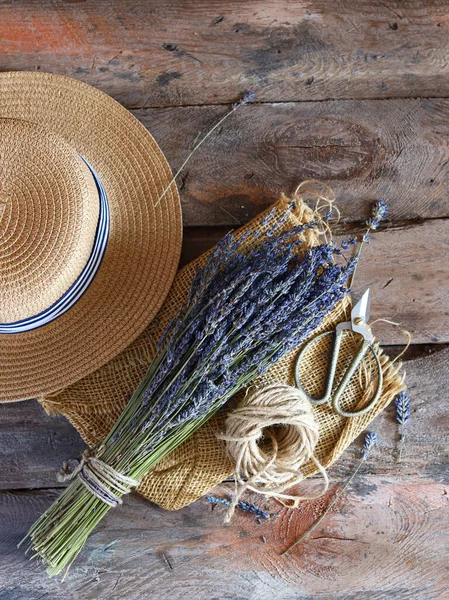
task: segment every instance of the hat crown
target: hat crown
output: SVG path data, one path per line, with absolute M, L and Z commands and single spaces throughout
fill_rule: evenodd
M 13 323 L 36 315 L 49 308 L 71 287 L 85 267 L 93 248 L 99 215 L 99 199 L 97 187 L 89 169 L 77 152 L 61 138 L 42 127 L 24 120 L 0 118 L 0 323 Z

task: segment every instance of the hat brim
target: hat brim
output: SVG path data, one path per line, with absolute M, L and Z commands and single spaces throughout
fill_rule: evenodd
M 66 77 L 43 73 L 12 72 L 0 74 L 0 118 L 23 119 L 41 124 L 64 138 L 95 169 L 106 191 L 110 210 L 111 224 L 107 249 L 99 270 L 90 286 L 74 307 L 51 323 L 27 333 L 0 335 L 0 402 L 32 398 L 61 389 L 102 366 L 129 345 L 156 315 L 170 288 L 178 266 L 182 241 L 182 214 L 177 189 L 174 184 L 156 207 L 157 202 L 172 179 L 171 170 L 160 148 L 144 126 L 123 107 L 104 93 L 88 85 Z

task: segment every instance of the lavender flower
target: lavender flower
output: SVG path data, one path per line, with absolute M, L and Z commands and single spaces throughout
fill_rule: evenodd
M 239 500 L 236 505 L 236 508 L 241 511 L 254 514 L 257 518 L 258 522 L 266 521 L 267 520 L 279 516 L 279 513 L 275 513 L 271 514 L 254 504 L 250 502 Z M 210 495 L 205 497 L 205 500 L 210 503 L 216 505 L 220 504 L 230 508 L 232 503 L 231 499 Z
M 405 433 L 404 428 L 405 424 L 409 421 L 411 414 L 411 400 L 405 391 L 401 391 L 397 396 L 395 400 L 396 412 L 396 419 L 399 424 L 400 430 L 400 438 L 399 453 L 398 460 L 401 461 L 402 457 L 403 447 L 405 439 Z
M 411 402 L 410 398 L 405 391 L 401 391 L 398 395 L 395 400 L 396 412 L 396 420 L 400 425 L 404 425 L 409 419 L 411 415 Z
M 249 103 L 254 101 L 256 94 L 253 90 L 248 90 L 243 93 L 243 94 L 239 101 L 232 104 L 233 109 L 237 109 L 240 106 L 245 105 Z
M 378 439 L 377 433 L 375 432 L 368 432 L 365 437 L 364 445 L 363 446 L 361 450 L 361 455 L 363 460 L 366 460 L 368 458 L 371 451 L 374 446 L 377 445 Z
M 369 243 L 370 241 L 369 233 L 377 229 L 382 221 L 387 217 L 388 213 L 388 208 L 386 204 L 382 199 L 371 204 L 371 212 L 370 217 L 366 220 L 366 224 L 367 230 L 363 238 L 363 241 Z
M 380 222 L 384 220 L 388 214 L 388 208 L 386 204 L 382 199 L 371 204 L 371 210 L 370 217 L 366 221 L 366 231 L 363 236 L 357 252 L 354 258 L 356 264 L 353 270 L 350 287 L 353 287 L 356 269 L 361 253 L 364 243 L 370 243 L 370 232 L 377 229 L 379 226 Z
M 366 223 L 368 230 L 375 230 L 379 227 L 380 223 L 384 220 L 388 214 L 388 208 L 386 204 L 383 200 L 378 200 L 380 201 L 373 202 L 371 206 L 371 214 Z
M 346 240 L 342 240 L 341 244 L 341 248 L 344 250 L 349 250 L 350 246 L 356 245 L 357 243 L 357 238 L 355 237 L 351 237 Z

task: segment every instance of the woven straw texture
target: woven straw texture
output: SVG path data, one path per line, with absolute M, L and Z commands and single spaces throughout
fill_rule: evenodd
M 99 215 L 98 191 L 89 169 L 76 152 L 60 137 L 49 132 L 44 128 L 22 120 L 0 119 L 0 153 L 2 164 L 3 223 L 5 227 L 0 239 L 0 323 L 19 321 L 40 313 L 59 299 L 76 280 L 89 258 L 93 246 Z M 6 200 L 12 191 L 14 196 L 14 202 Z
M 66 389 L 40 400 L 49 414 L 64 414 L 74 425 L 89 445 L 94 445 L 105 436 L 125 405 L 127 395 L 137 387 L 155 350 L 156 343 L 165 325 L 175 314 L 187 295 L 195 267 L 204 264 L 207 253 L 179 272 L 158 316 L 135 342 L 106 366 Z M 217 438 L 217 432 L 222 432 L 226 415 L 233 403 L 238 402 L 238 396 L 188 440 L 157 465 L 155 469 L 143 479 L 138 491 L 152 501 L 167 509 L 175 510 L 193 502 L 225 478 L 233 474 L 234 466 L 226 453 L 225 443 Z M 399 375 L 399 366 L 393 364 L 378 348 L 384 376 L 383 392 L 375 406 L 366 414 L 348 419 L 335 414 L 327 405 L 313 406 L 314 413 L 319 423 L 320 435 L 315 457 L 325 466 L 331 465 L 379 412 L 384 409 L 393 398 L 403 387 L 403 375 Z M 316 396 L 323 392 L 331 336 L 327 336 L 321 343 L 314 344 L 304 357 L 301 380 L 306 391 Z M 377 379 L 372 359 L 367 356 L 345 392 L 341 403 L 343 408 L 352 410 L 363 406 L 369 399 Z M 294 385 L 294 366 L 299 347 L 283 358 L 254 384 L 278 381 Z M 314 334 L 334 328 L 338 322 L 349 319 L 351 301 L 347 299 L 336 307 Z M 351 359 L 360 339 L 348 333 L 342 343 L 336 382 Z M 312 218 L 312 212 L 298 198 L 297 208 L 281 228 L 286 229 Z M 238 232 L 262 230 L 263 213 Z M 288 200 L 283 196 L 275 206 L 275 218 L 279 219 L 285 212 Z M 316 466 L 310 462 L 303 469 L 304 476 L 308 477 L 316 472 Z M 310 230 L 305 241 L 309 245 L 317 242 L 316 236 Z M 261 238 L 249 238 L 249 245 Z
M 182 216 L 176 185 L 172 187 L 157 206 L 158 200 L 173 178 L 168 163 L 151 135 L 129 112 L 106 94 L 73 79 L 44 73 L 0 73 L 0 288 L 0 323 L 12 323 L 18 318 L 34 315 L 49 306 L 69 288 L 84 266 L 92 248 L 92 241 L 98 219 L 99 196 L 92 175 L 81 161 L 80 156 L 94 169 L 106 191 L 111 221 L 108 243 L 101 265 L 92 283 L 73 308 L 45 326 L 24 333 L 0 334 L 0 401 L 21 400 L 57 390 L 79 380 L 102 366 L 127 347 L 157 314 L 169 290 L 178 267 L 182 238 Z

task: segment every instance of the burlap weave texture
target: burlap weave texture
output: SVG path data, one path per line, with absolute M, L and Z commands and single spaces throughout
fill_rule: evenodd
M 76 383 L 55 394 L 40 399 L 47 412 L 65 415 L 78 430 L 88 445 L 94 445 L 104 438 L 126 404 L 127 398 L 139 384 L 155 351 L 157 342 L 166 324 L 176 313 L 187 296 L 195 268 L 204 264 L 207 253 L 179 271 L 172 287 L 157 317 L 127 349 L 103 367 Z M 216 433 L 222 431 L 228 405 L 189 439 L 162 461 L 143 480 L 137 491 L 152 501 L 169 510 L 176 510 L 196 500 L 233 472 L 233 465 L 226 453 L 225 443 L 217 438 Z M 352 418 L 345 418 L 335 413 L 326 405 L 314 406 L 313 410 L 319 423 L 320 435 L 315 457 L 325 466 L 331 465 L 368 424 L 393 398 L 403 387 L 403 374 L 399 374 L 399 366 L 392 363 L 377 347 L 384 375 L 383 392 L 374 407 L 366 414 Z M 304 388 L 312 395 L 319 396 L 323 390 L 328 364 L 331 336 L 327 336 L 308 350 L 301 368 L 301 380 Z M 377 378 L 373 360 L 368 354 L 346 390 L 341 404 L 343 408 L 354 410 L 363 406 L 372 394 Z M 294 366 L 300 347 L 288 354 L 255 383 L 260 384 L 277 381 L 294 385 Z M 349 332 L 342 341 L 336 381 L 347 367 L 361 339 Z M 336 307 L 313 335 L 333 328 L 343 320 L 348 320 L 350 313 L 350 301 L 348 297 Z M 313 212 L 298 197 L 297 207 L 280 226 L 283 230 L 311 219 Z M 239 235 L 249 230 L 248 245 L 259 243 L 264 233 L 263 217 L 267 214 L 263 213 L 238 231 Z M 285 216 L 288 200 L 283 196 L 273 208 L 274 219 L 278 220 Z M 304 240 L 305 245 L 314 245 L 318 240 L 313 231 L 308 231 Z M 317 467 L 310 462 L 302 469 L 305 477 L 312 475 Z M 250 236 L 256 230 L 262 231 L 260 236 Z

